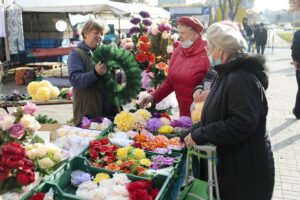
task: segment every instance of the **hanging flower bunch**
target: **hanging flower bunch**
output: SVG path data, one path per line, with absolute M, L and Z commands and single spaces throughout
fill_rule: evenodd
M 36 104 L 28 103 L 26 105 L 21 107 L 17 107 L 16 111 L 10 114 L 5 115 L 0 117 L 0 146 L 5 143 L 14 141 L 20 143 L 28 142 L 33 138 L 34 134 L 34 132 L 38 130 L 40 126 L 39 122 L 35 119 L 34 114 L 37 110 Z
M 15 188 L 21 188 L 21 186 L 25 186 L 35 182 L 34 164 L 32 160 L 25 157 L 26 151 L 21 145 L 15 142 L 11 142 L 2 146 L 1 151 L 0 161 L 1 159 L 0 166 L 0 195 Z

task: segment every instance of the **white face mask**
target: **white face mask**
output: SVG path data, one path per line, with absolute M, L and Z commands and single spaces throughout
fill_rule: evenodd
M 181 44 L 183 48 L 189 48 L 191 45 L 192 47 L 192 45 L 194 42 L 190 40 L 185 40 L 187 41 L 182 42 L 182 44 Z

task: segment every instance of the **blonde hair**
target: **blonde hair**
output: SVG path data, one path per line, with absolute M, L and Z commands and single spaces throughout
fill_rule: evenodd
M 89 33 L 94 30 L 99 31 L 101 34 L 102 36 L 104 33 L 104 26 L 101 26 L 97 21 L 93 20 L 88 20 L 85 24 L 81 32 L 81 34 L 84 40 L 86 38 L 85 35 L 87 33 Z

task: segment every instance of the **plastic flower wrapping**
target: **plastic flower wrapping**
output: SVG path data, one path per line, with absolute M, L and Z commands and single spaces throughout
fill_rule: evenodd
M 27 91 L 31 96 L 33 100 L 40 101 L 46 101 L 50 100 L 55 99 L 59 96 L 60 92 L 60 91 L 57 87 L 53 86 L 49 81 L 42 80 L 44 81 L 34 81 L 29 83 L 27 87 Z
M 25 146 L 26 150 L 27 150 L 26 154 L 30 159 L 34 161 L 35 169 L 43 174 L 48 174 L 54 169 L 57 164 L 66 159 L 69 157 L 69 153 L 61 150 L 60 148 L 52 144 L 46 144 L 37 143 L 33 144 L 30 144 Z
M 35 120 L 34 113 L 35 113 L 37 109 L 36 105 L 31 103 L 27 103 L 25 106 L 21 107 L 17 107 L 15 112 L 0 117 L 0 146 L 3 144 L 10 142 L 17 142 L 21 144 L 28 143 L 29 143 L 34 136 L 34 132 L 36 132 L 40 127 L 40 126 L 39 122 Z

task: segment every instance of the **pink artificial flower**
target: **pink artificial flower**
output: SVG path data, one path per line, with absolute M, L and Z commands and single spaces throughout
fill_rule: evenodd
M 151 81 L 151 79 L 149 77 L 151 72 L 149 73 L 148 73 L 144 70 L 142 73 L 142 87 L 143 89 L 147 89 L 148 88 Z
M 35 104 L 31 103 L 25 103 L 27 104 L 23 106 L 23 108 L 24 114 L 28 114 L 33 115 L 37 110 L 37 106 Z
M 15 124 L 9 128 L 8 132 L 9 132 L 10 137 L 17 139 L 21 139 L 25 133 L 25 130 L 22 124 L 18 123 L 16 124 Z

